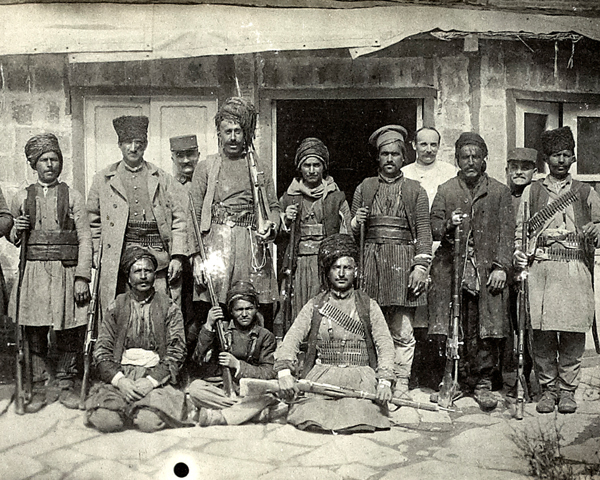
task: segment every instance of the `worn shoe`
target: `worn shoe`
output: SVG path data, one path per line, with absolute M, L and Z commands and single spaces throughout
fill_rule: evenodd
M 79 404 L 80 396 L 76 394 L 74 390 L 69 388 L 61 391 L 58 399 L 59 399 L 60 403 L 67 408 L 72 409 L 79 409 Z
M 574 398 L 574 391 L 561 390 L 560 393 L 558 405 L 558 412 L 564 414 L 575 413 L 577 408 L 577 404 Z
M 494 394 L 492 393 L 491 388 L 481 387 L 477 387 L 474 392 L 474 398 L 475 400 L 483 411 L 489 411 L 493 410 L 497 407 L 498 401 Z
M 542 395 L 536 406 L 536 411 L 539 413 L 553 413 L 557 402 L 557 393 L 552 390 L 545 390 Z
M 198 414 L 198 426 L 203 427 L 219 425 L 225 425 L 227 424 L 222 414 L 219 410 L 210 409 L 206 408 L 200 408 Z

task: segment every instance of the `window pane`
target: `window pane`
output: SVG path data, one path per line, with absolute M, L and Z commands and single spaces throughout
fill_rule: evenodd
M 579 116 L 577 119 L 577 142 L 576 146 L 577 152 L 577 174 L 600 174 L 600 117 L 583 117 Z
M 540 142 L 541 133 L 546 130 L 548 118 L 548 114 L 524 113 L 524 128 L 525 132 L 524 139 L 524 147 L 536 149 L 538 153 L 537 162 L 537 166 L 538 172 L 543 173 L 545 172 L 545 163 L 543 159 L 541 141 Z

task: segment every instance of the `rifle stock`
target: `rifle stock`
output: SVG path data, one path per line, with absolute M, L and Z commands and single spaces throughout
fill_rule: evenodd
M 100 240 L 99 247 L 97 265 L 92 271 L 92 276 L 91 283 L 92 285 L 90 302 L 88 306 L 86 336 L 84 344 L 84 370 L 80 394 L 79 405 L 79 409 L 84 410 L 91 368 L 92 347 L 96 339 L 94 335 L 96 327 L 96 322 L 98 306 L 99 283 L 100 277 L 101 264 L 103 249 L 103 244 Z
M 25 412 L 26 404 L 30 402 L 31 396 L 32 381 L 31 374 L 31 362 L 28 339 L 24 326 L 20 325 L 19 320 L 19 315 L 22 285 L 27 258 L 27 247 L 29 231 L 23 231 L 21 239 L 21 244 L 20 257 L 18 271 L 19 275 L 18 279 L 16 297 L 16 308 L 15 313 L 17 353 L 16 374 L 15 411 L 22 416 Z
M 454 398 L 459 391 L 458 379 L 459 353 L 459 347 L 462 343 L 459 339 L 459 329 L 461 310 L 461 275 L 460 271 L 461 253 L 461 225 L 455 226 L 454 241 L 454 264 L 453 291 L 451 315 L 447 339 L 446 352 L 446 363 L 444 375 L 437 402 L 440 407 L 444 408 L 448 408 L 452 406 Z
M 219 306 L 219 304 L 212 280 L 206 269 L 207 261 L 197 216 L 192 196 L 190 193 L 189 200 L 193 227 L 203 266 L 205 279 L 212 307 Z M 235 397 L 235 393 L 231 369 L 226 367 L 222 367 L 223 381 L 223 388 L 227 396 L 231 397 Z M 223 321 L 217 321 L 215 325 L 216 327 L 219 343 L 221 351 L 227 352 L 231 349 L 225 333 L 225 329 L 223 325 Z
M 315 393 L 335 398 L 360 398 L 374 401 L 378 398 L 375 394 L 350 388 L 344 388 L 333 385 L 314 382 L 305 379 L 297 380 L 297 385 L 300 391 L 310 393 Z M 265 380 L 250 378 L 242 378 L 240 381 L 240 397 L 279 392 L 279 384 L 277 380 Z M 438 406 L 433 404 L 427 404 L 413 401 L 401 398 L 392 398 L 389 403 L 400 407 L 404 406 L 431 411 L 438 411 L 442 409 Z

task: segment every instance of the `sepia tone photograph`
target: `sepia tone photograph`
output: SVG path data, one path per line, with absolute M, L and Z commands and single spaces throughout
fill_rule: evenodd
M 600 3 L 595 0 L 274 0 L 50 1 L 0 0 L 0 447 L 0 479 L 271 480 L 518 479 L 587 480 L 600 479 L 600 344 L 596 318 L 600 301 L 600 162 Z

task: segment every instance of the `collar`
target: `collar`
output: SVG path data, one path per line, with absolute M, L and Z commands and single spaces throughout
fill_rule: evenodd
M 150 294 L 147 298 L 140 301 L 135 298 L 134 294 L 130 291 L 130 297 L 131 299 L 142 307 L 150 303 L 155 295 L 156 291 L 153 286 L 151 293 Z
M 393 178 L 389 178 L 384 176 L 380 173 L 378 175 L 379 181 L 383 183 L 390 184 L 392 184 L 398 182 L 403 179 L 404 176 L 402 171 L 400 171 L 399 175 Z
M 45 183 L 41 181 L 38 179 L 37 183 L 42 187 L 46 189 L 49 188 L 55 187 L 59 183 L 58 179 L 57 179 L 50 183 Z
M 140 172 L 144 167 L 146 163 L 142 158 L 142 162 L 137 167 L 133 167 L 129 166 L 123 159 L 121 162 L 124 168 L 128 171 L 134 173 Z
M 192 178 L 187 176 L 183 174 L 179 174 L 176 178 L 178 182 L 182 185 L 184 185 L 192 181 Z
M 251 336 L 258 336 L 259 332 L 260 327 L 261 328 L 257 317 L 255 316 L 254 322 L 253 323 L 250 329 L 246 330 L 240 330 L 233 319 L 229 320 L 229 325 L 228 330 L 231 331 L 235 330 L 239 331 L 243 333 L 246 333 Z
M 550 174 L 548 174 L 544 179 L 542 183 L 546 186 L 554 185 L 555 186 L 559 186 L 562 188 L 571 184 L 572 182 L 572 178 L 571 174 L 569 174 L 562 180 L 560 180 L 554 177 Z
M 307 187 L 302 179 L 299 180 L 294 178 L 287 190 L 287 195 L 304 195 L 313 199 L 325 198 L 330 193 L 339 190 L 339 188 L 331 176 L 323 179 L 321 184 L 314 188 Z
M 330 294 L 336 298 L 341 300 L 351 298 L 354 293 L 354 288 L 351 288 L 345 292 L 341 292 L 331 289 L 330 290 Z

